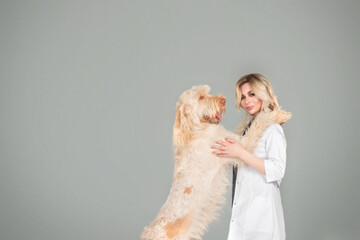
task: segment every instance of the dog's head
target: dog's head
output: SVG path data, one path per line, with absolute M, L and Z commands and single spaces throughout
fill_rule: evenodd
M 176 147 L 181 147 L 187 144 L 190 140 L 194 131 L 203 129 L 206 125 L 211 124 L 217 124 L 221 121 L 222 117 L 226 110 L 226 106 L 225 104 L 226 100 L 224 96 L 219 95 L 215 96 L 209 94 L 210 88 L 208 85 L 201 85 L 197 86 L 194 86 L 190 89 L 182 93 L 177 104 L 176 109 L 176 117 L 173 130 L 173 142 Z

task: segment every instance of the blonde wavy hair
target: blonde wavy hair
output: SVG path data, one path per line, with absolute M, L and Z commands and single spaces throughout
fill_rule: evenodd
M 241 98 L 241 88 L 245 83 L 249 83 L 253 91 L 258 98 L 262 100 L 261 111 L 268 112 L 272 111 L 275 109 L 280 109 L 278 100 L 273 91 L 272 85 L 267 79 L 267 78 L 260 74 L 256 73 L 251 73 L 246 75 L 245 75 L 238 80 L 236 84 L 235 90 L 235 94 L 236 100 L 235 107 L 238 111 L 242 111 L 247 112 L 240 106 Z

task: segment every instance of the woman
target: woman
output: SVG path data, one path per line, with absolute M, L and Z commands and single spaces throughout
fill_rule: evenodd
M 242 135 L 240 142 L 228 138 L 223 141 L 216 141 L 216 145 L 211 147 L 216 150 L 212 153 L 220 156 L 239 158 L 245 165 L 234 167 L 233 184 L 233 201 L 232 214 L 228 236 L 228 240 L 271 240 L 285 239 L 285 226 L 283 212 L 279 187 L 285 172 L 286 160 L 286 141 L 282 127 L 282 124 L 291 118 L 291 113 L 281 110 L 276 97 L 273 92 L 270 82 L 263 75 L 254 73 L 243 76 L 239 79 L 236 85 L 235 96 L 236 94 L 236 110 L 245 109 L 246 115 L 235 132 Z

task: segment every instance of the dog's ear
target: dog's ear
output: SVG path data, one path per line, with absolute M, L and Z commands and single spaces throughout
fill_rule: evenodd
M 192 129 L 194 124 L 193 107 L 189 104 L 181 104 L 179 102 L 176 108 L 176 117 L 173 129 L 173 144 L 178 148 L 185 146 L 190 140 L 192 135 Z

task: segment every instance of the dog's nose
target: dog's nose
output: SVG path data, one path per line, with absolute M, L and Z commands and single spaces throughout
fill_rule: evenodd
M 226 101 L 225 97 L 224 99 L 223 97 L 220 101 L 221 104 L 225 105 Z

